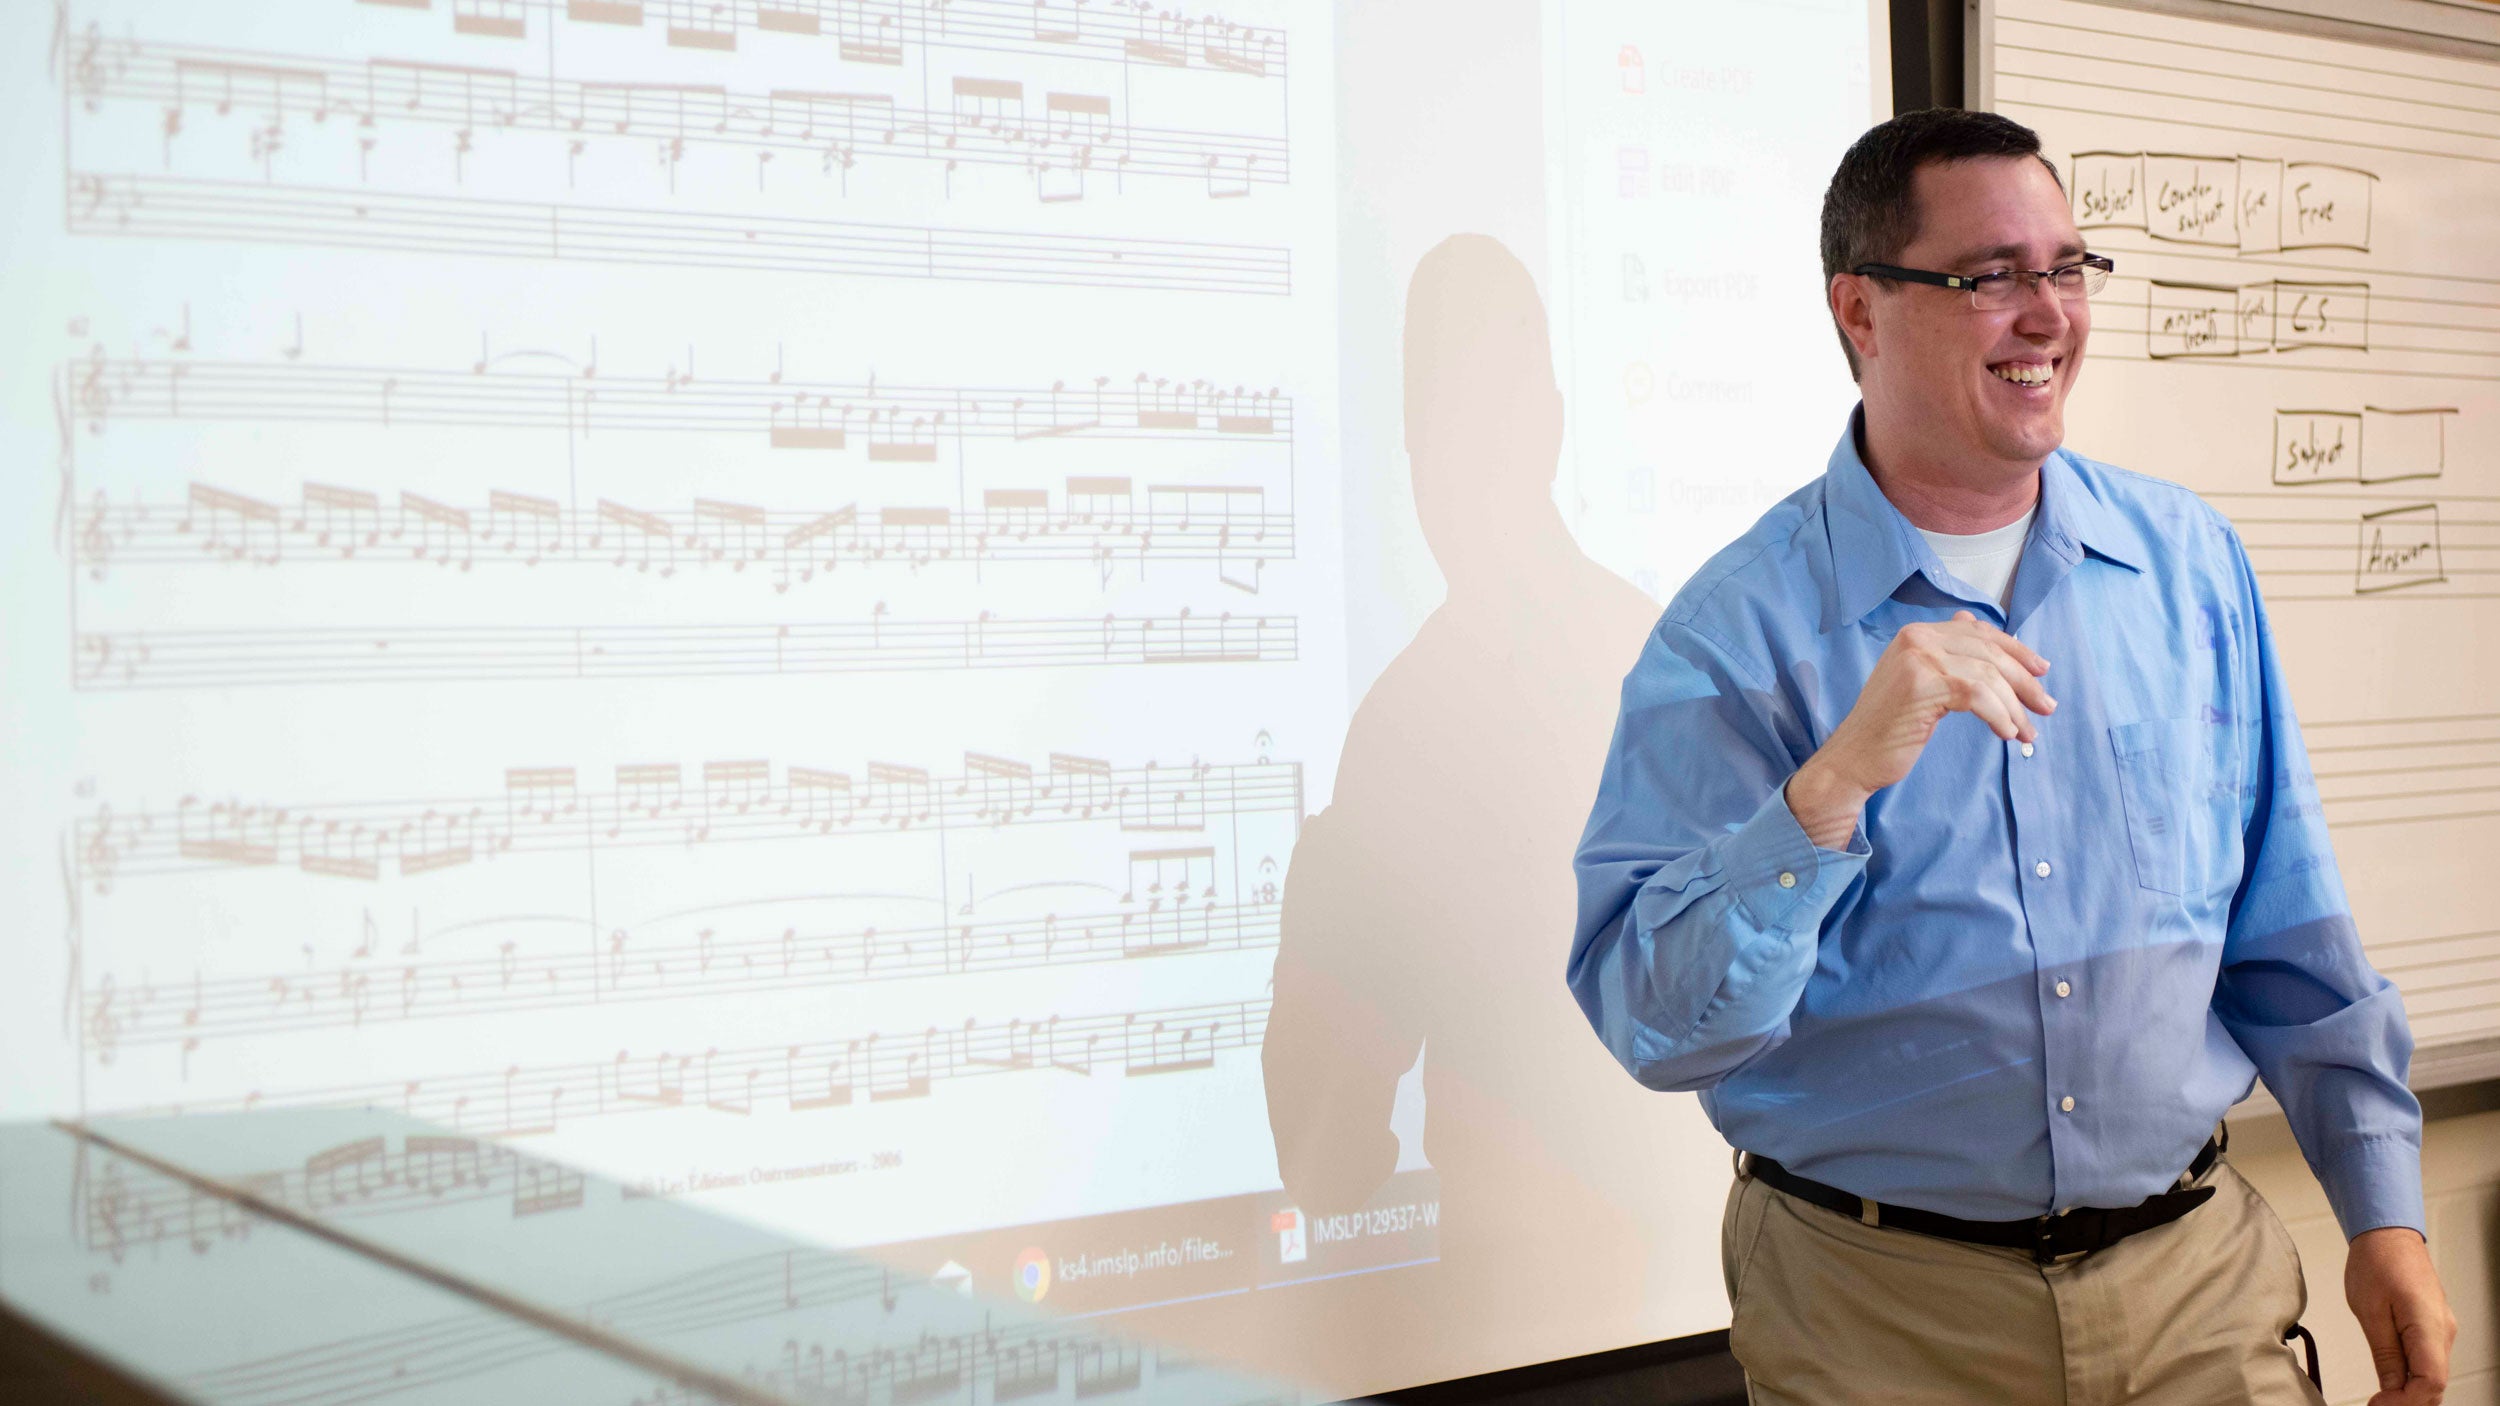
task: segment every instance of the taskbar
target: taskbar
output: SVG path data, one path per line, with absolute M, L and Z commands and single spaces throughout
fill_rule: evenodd
M 1394 1174 L 1358 1209 L 1320 1215 L 1303 1211 L 1282 1189 L 867 1247 L 863 1251 L 894 1269 L 967 1294 L 1018 1298 L 1064 1318 L 1113 1314 L 1430 1263 L 1438 1257 L 1440 1201 L 1437 1173 L 1424 1167 Z

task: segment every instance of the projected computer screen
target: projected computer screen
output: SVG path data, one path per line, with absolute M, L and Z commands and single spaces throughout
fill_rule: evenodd
M 5 657 L 7 969 L 0 1033 L 0 1114 L 91 1118 L 370 1105 L 884 1259 L 902 1272 L 1121 1322 L 1337 1392 L 1377 1390 L 1719 1326 L 1716 1235 L 1727 1153 L 1687 1096 L 1644 1092 L 1608 1060 L 1563 991 L 1576 841 L 1626 666 L 1681 579 L 1822 464 L 1852 398 L 1821 306 L 1812 217 L 1832 161 L 1870 117 L 1865 5 L 1349 5 L 1257 0 L 1205 11 L 1124 0 L 59 0 L 8 16 Z M 96 1252 L 252 1253 L 165 1225 L 112 1225 Z M 414 1186 L 411 1152 L 341 1148 L 327 1185 Z

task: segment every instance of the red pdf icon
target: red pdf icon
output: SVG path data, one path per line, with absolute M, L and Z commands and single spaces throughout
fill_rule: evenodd
M 1645 91 L 1645 64 L 1640 50 L 1635 46 L 1627 44 L 1620 47 L 1617 60 L 1623 90 L 1626 94 L 1639 95 Z

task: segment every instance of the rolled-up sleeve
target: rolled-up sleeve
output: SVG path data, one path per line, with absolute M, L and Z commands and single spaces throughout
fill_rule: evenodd
M 2413 1043 L 2399 993 L 2366 959 L 2335 864 L 2314 780 L 2253 573 L 2235 535 L 2232 540 L 2243 604 L 2237 632 L 2246 645 L 2236 685 L 2241 740 L 2243 877 L 2232 907 L 2214 1001 L 2215 1012 L 2278 1100 L 2347 1237 L 2388 1225 L 2424 1230 L 2419 1105 L 2406 1083 Z
M 1802 728 L 1781 696 L 1698 631 L 1670 620 L 1656 629 L 1624 685 L 1620 713 L 1592 814 L 1577 850 L 1578 917 L 1566 975 L 1575 998 L 1610 1052 L 1639 1081 L 1655 1089 L 1705 1088 L 1781 1039 L 1814 965 L 1822 921 L 1863 871 L 1869 852 L 1861 834 L 1842 852 L 1814 846 L 1788 808 L 1783 789 L 1807 746 Z

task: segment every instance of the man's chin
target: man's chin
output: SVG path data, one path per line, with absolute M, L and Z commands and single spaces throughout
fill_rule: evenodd
M 1999 426 L 1991 447 L 2001 459 L 2036 464 L 2058 448 L 2063 440 L 2062 415 L 2052 415 L 2015 424 Z

